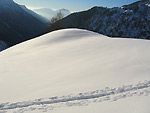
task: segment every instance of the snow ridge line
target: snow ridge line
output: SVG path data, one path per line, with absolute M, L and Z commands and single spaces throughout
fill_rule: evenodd
M 122 87 L 112 88 L 106 87 L 105 89 L 93 91 L 90 92 L 80 93 L 76 95 L 68 95 L 59 97 L 55 96 L 57 97 L 43 98 L 42 98 L 31 101 L 27 101 L 12 103 L 4 103 L 0 104 L 0 110 L 11 110 L 19 108 L 24 108 L 36 105 L 46 105 L 60 103 L 76 101 L 78 101 L 92 99 L 104 97 L 112 95 L 115 95 L 128 92 L 135 91 L 147 88 L 150 88 L 150 79 L 149 81 L 139 82 L 138 84 L 134 85 L 130 85 L 124 86 L 126 85 L 120 86 Z

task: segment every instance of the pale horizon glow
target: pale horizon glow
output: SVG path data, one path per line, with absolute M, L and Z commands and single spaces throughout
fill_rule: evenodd
M 101 1 L 97 0 L 75 0 L 77 1 L 71 0 L 60 0 L 62 1 L 56 0 L 55 1 L 49 0 L 31 0 L 33 1 L 29 0 L 15 0 L 13 1 L 21 5 L 25 5 L 28 8 L 32 10 L 32 9 L 36 9 L 47 8 L 57 10 L 65 8 L 66 9 L 70 10 L 70 12 L 76 12 L 80 11 L 87 10 L 95 6 L 110 7 L 108 8 L 115 7 L 121 7 L 122 5 L 126 5 L 137 1 L 139 0 L 128 0 L 124 1 L 120 0 L 113 1 L 115 0 L 99 0 Z

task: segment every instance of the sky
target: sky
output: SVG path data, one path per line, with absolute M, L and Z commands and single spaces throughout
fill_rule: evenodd
M 132 3 L 137 1 L 139 0 L 13 0 L 17 3 L 22 5 L 26 5 L 27 7 L 31 9 L 44 8 L 48 8 L 56 10 L 61 9 L 63 8 L 68 9 L 72 12 L 86 10 L 92 8 L 94 6 L 112 7 L 115 7 L 124 5 Z

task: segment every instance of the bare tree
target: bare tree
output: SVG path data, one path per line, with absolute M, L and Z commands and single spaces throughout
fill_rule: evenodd
M 51 24 L 53 24 L 58 21 L 58 19 L 55 15 L 55 17 L 52 17 L 51 20 Z
M 64 16 L 64 15 L 61 11 L 60 9 L 59 12 L 57 14 L 58 20 L 62 19 Z
M 57 12 L 56 16 L 51 18 L 51 24 L 53 24 L 64 17 L 64 15 L 61 11 L 60 9 L 59 12 Z

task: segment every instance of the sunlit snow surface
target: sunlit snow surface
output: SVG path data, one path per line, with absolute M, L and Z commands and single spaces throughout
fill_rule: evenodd
M 85 30 L 73 29 L 66 29 L 53 32 L 10 48 L 0 53 L 0 113 L 76 113 L 149 113 L 150 111 L 150 61 L 150 54 L 149 49 L 150 45 L 150 41 L 146 40 L 128 39 L 123 39 L 111 38 Z

